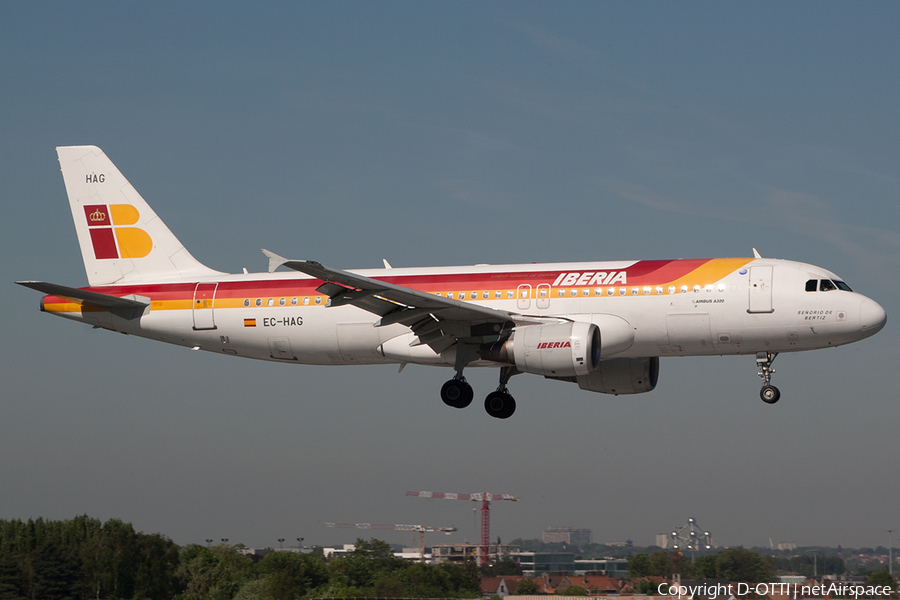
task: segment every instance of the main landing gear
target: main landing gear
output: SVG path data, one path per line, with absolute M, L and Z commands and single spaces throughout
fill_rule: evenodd
M 519 372 L 513 367 L 502 367 L 500 375 L 500 384 L 497 389 L 486 396 L 484 403 L 485 410 L 490 416 L 501 419 L 509 418 L 516 411 L 516 402 L 507 389 L 506 385 L 511 377 Z M 441 399 L 447 405 L 456 408 L 465 408 L 472 402 L 474 393 L 472 388 L 459 371 L 456 376 L 443 385 L 441 391 Z
M 455 377 L 444 384 L 441 389 L 441 398 L 444 403 L 451 407 L 460 409 L 465 408 L 471 404 L 474 396 L 474 392 L 470 384 L 468 384 L 462 374 L 458 373 Z
M 758 368 L 758 374 L 763 380 L 763 385 L 760 391 L 760 396 L 762 400 L 768 404 L 774 404 L 779 401 L 781 395 L 778 388 L 770 384 L 771 375 L 776 371 L 772 368 L 772 364 L 779 353 L 761 352 L 756 353 L 756 360 Z

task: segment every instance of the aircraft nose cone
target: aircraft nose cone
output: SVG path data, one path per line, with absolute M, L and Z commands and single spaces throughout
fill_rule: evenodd
M 882 306 L 873 300 L 866 298 L 860 306 L 860 319 L 862 332 L 864 337 L 868 337 L 873 335 L 882 329 L 886 323 L 886 314 Z

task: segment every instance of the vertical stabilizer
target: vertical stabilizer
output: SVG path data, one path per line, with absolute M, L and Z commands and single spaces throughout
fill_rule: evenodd
M 220 273 L 203 265 L 190 254 L 103 152 L 95 146 L 57 147 L 58 155 L 89 283 L 93 286 L 214 277 Z

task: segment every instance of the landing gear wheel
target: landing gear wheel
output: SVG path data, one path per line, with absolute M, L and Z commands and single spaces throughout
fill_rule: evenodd
M 473 388 L 464 380 L 460 379 L 451 379 L 442 386 L 441 393 L 441 398 L 444 403 L 452 407 L 461 409 L 470 405 L 474 396 Z
M 764 385 L 761 389 L 760 396 L 763 401 L 768 404 L 774 404 L 778 402 L 780 398 L 780 392 L 778 388 L 772 385 Z
M 484 403 L 486 412 L 491 416 L 495 418 L 504 419 L 509 418 L 516 411 L 516 403 L 512 396 L 505 391 L 496 391 L 489 394 L 486 398 Z

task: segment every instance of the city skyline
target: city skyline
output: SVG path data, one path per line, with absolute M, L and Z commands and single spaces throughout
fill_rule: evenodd
M 254 546 L 285 538 L 325 539 L 322 522 L 377 522 L 456 526 L 448 541 L 477 540 L 477 504 L 405 498 L 406 489 L 509 493 L 520 500 L 491 507 L 491 537 L 509 539 L 561 523 L 577 524 L 605 540 L 649 539 L 694 516 L 723 545 L 765 546 L 770 538 L 812 545 L 883 546 L 897 521 L 900 370 L 895 368 L 900 260 L 900 156 L 896 35 L 900 6 L 884 1 L 861 5 L 604 3 L 278 3 L 203 5 L 33 2 L 0 4 L 3 187 L 0 238 L 4 341 L 0 363 L 0 519 L 114 517 L 185 544 L 225 538 Z M 11 282 L 30 279 L 84 287 L 86 279 L 54 148 L 93 143 L 103 150 L 198 260 L 221 271 L 266 271 L 262 249 L 343 269 L 415 266 L 753 256 L 778 257 L 821 265 L 885 307 L 889 323 L 876 337 L 832 350 L 782 354 L 775 365 L 782 399 L 776 406 L 762 404 L 754 357 L 662 358 L 657 389 L 631 397 L 588 394 L 571 385 L 528 375 L 514 379 L 519 410 L 508 423 L 489 418 L 480 410 L 451 411 L 436 393 L 450 370 L 421 367 L 306 367 L 239 361 L 66 323 L 39 312 L 39 295 Z M 495 370 L 470 369 L 465 375 L 477 390 L 497 387 Z

